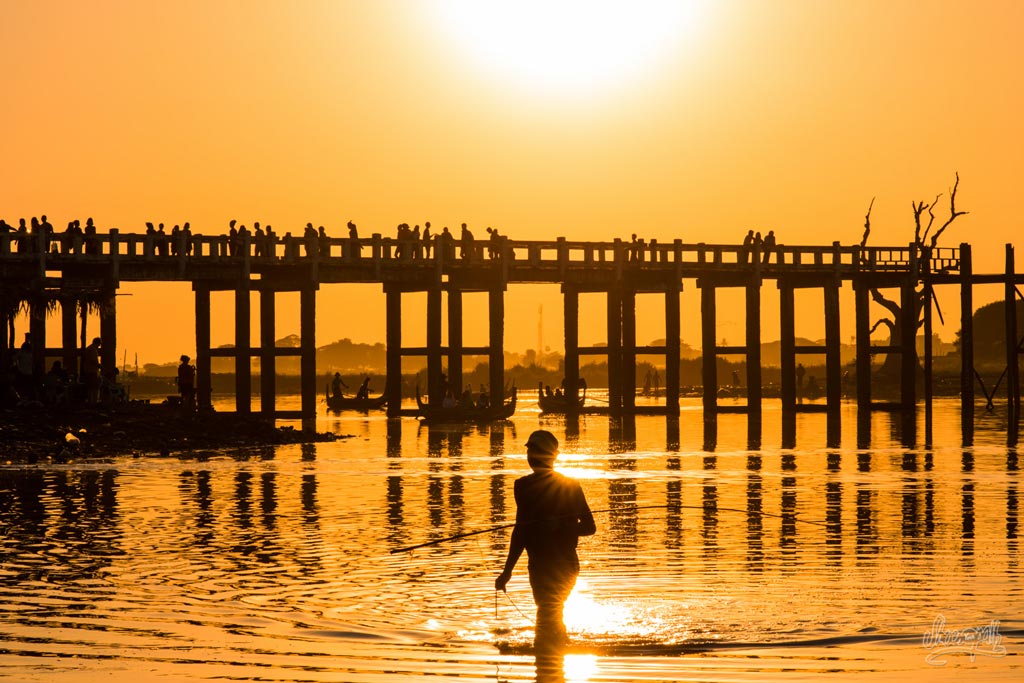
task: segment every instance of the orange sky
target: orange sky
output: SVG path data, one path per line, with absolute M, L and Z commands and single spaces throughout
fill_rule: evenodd
M 191 223 L 198 232 L 221 232 L 230 218 L 273 224 L 281 234 L 311 221 L 338 235 L 349 218 L 365 233 L 391 233 L 398 222 L 497 227 L 513 238 L 613 239 L 634 233 L 660 240 L 739 242 L 747 229 L 774 229 L 783 243 L 857 242 L 868 202 L 875 196 L 873 243 L 905 243 L 911 239 L 910 202 L 945 192 L 960 172 L 959 207 L 972 212 L 954 225 L 946 245 L 969 240 L 975 247 L 976 271 L 1000 270 L 1003 244 L 1019 233 L 1018 185 L 1024 154 L 1021 136 L 1024 4 L 1016 2 L 696 2 L 674 46 L 624 82 L 597 83 L 588 90 L 540 88 L 489 66 L 440 22 L 437 3 L 389 0 L 318 2 L 34 2 L 9 0 L 0 5 L 1 140 L 0 216 L 11 222 L 45 212 L 59 230 L 72 218 L 94 217 L 100 226 L 141 231 L 146 220 Z M 194 347 L 191 294 L 186 286 L 124 286 L 119 305 L 119 346 L 143 362 L 170 360 Z M 319 296 L 318 344 L 344 337 L 365 341 L 383 340 L 383 297 L 379 287 L 335 287 Z M 537 345 L 537 303 L 545 302 L 545 344 L 561 348 L 561 312 L 557 289 L 511 288 L 507 305 L 507 348 L 518 350 Z M 663 335 L 663 322 L 641 308 L 640 342 Z M 742 336 L 742 320 L 725 314 L 720 335 Z M 604 340 L 603 321 L 581 330 L 582 343 Z M 775 306 L 765 303 L 765 337 L 777 336 Z M 280 311 L 280 333 L 297 331 L 297 313 Z M 804 316 L 798 334 L 820 336 L 818 317 Z M 683 314 L 697 312 L 696 290 L 686 283 Z M 698 346 L 699 325 L 684 321 L 683 341 Z M 946 318 L 958 319 L 953 291 L 943 296 Z M 215 324 L 214 343 L 230 342 L 230 327 Z M 588 25 L 562 33 L 567 46 Z M 978 303 L 995 298 L 996 291 L 978 290 Z M 411 315 L 408 336 L 423 334 Z

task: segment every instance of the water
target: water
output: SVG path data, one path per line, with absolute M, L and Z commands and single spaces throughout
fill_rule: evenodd
M 854 449 L 855 408 L 845 405 L 843 448 L 825 449 L 825 415 L 799 415 L 797 451 L 778 450 L 778 404 L 766 404 L 764 449 L 747 452 L 744 417 L 722 416 L 717 451 L 705 453 L 699 405 L 685 401 L 676 440 L 663 417 L 637 417 L 634 430 L 611 429 L 607 417 L 587 416 L 567 439 L 565 419 L 541 417 L 527 398 L 510 425 L 448 431 L 358 414 L 319 417 L 319 429 L 354 435 L 336 443 L 224 451 L 189 457 L 114 458 L 63 465 L 15 466 L 0 468 L 0 679 L 16 681 L 412 681 L 424 677 L 465 681 L 799 680 L 823 675 L 839 680 L 1021 680 L 1024 634 L 1019 537 L 1020 472 L 1016 452 L 1006 446 L 999 415 L 983 416 L 974 448 L 960 449 L 958 402 L 939 401 L 933 449 L 903 449 L 885 415 L 876 417 L 872 449 Z M 567 607 L 567 623 L 578 648 L 553 668 L 538 667 L 526 647 L 532 639 L 533 606 L 523 561 L 497 603 L 492 583 L 505 557 L 508 530 L 398 554 L 391 550 L 507 522 L 513 518 L 512 481 L 527 472 L 522 442 L 540 425 L 564 441 L 560 469 L 580 479 L 596 514 L 599 535 L 581 540 L 582 578 Z M 943 652 L 925 637 L 941 618 L 944 633 L 990 626 L 989 636 L 966 651 Z

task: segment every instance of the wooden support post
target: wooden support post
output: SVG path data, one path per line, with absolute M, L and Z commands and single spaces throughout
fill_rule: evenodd
M 197 282 L 194 286 L 195 296 L 196 333 L 196 395 L 197 405 L 200 410 L 211 409 L 211 357 L 210 353 L 211 341 L 211 320 L 210 291 L 209 287 Z
M 680 408 L 680 357 L 681 353 L 680 288 L 681 283 L 678 278 L 673 278 L 672 283 L 665 295 L 666 340 L 665 361 L 665 396 L 666 412 L 670 417 L 675 416 L 676 432 L 675 441 L 678 445 L 678 416 Z
M 622 324 L 621 330 L 622 348 L 622 408 L 625 413 L 635 413 L 637 361 L 636 346 L 636 292 L 631 289 L 623 289 L 621 300 Z
M 568 398 L 566 402 L 566 414 L 572 418 L 579 414 L 578 405 L 580 368 L 579 367 L 579 341 L 578 337 L 579 323 L 579 291 L 572 285 L 567 283 L 562 286 L 563 296 L 564 332 L 566 392 Z
M 77 346 L 78 342 L 77 335 L 77 303 L 73 296 L 66 295 L 61 298 L 62 330 L 62 363 L 65 371 L 71 374 L 79 373 Z M 6 326 L 3 332 L 6 340 Z
M 315 419 L 317 403 L 316 336 L 315 332 L 316 310 L 316 290 L 310 287 L 300 290 L 300 327 L 301 411 L 304 429 L 311 425 L 305 424 Z
M 428 402 L 436 406 L 440 406 L 444 399 L 441 344 L 442 334 L 442 291 L 438 286 L 427 290 L 427 328 L 426 332 L 427 352 L 427 390 Z
M 29 304 L 29 329 L 32 352 L 32 373 L 37 384 L 41 380 L 45 372 L 46 336 L 46 309 L 45 292 L 40 285 L 34 293 L 37 299 Z
M 962 442 L 964 446 L 972 445 L 974 432 L 974 395 L 973 292 L 972 278 L 973 274 L 971 245 L 962 242 L 960 249 L 961 336 L 960 340 L 961 364 L 960 390 Z
M 116 290 L 114 286 L 109 285 L 103 289 L 103 295 L 99 308 L 99 318 L 101 345 L 100 356 L 101 375 L 109 381 L 114 381 L 117 361 L 116 308 Z
M 916 391 L 917 357 L 916 347 L 917 319 L 915 280 L 907 279 L 901 284 L 900 325 L 902 330 L 900 358 L 901 366 L 901 410 L 903 426 L 903 441 L 905 445 L 912 445 L 916 440 Z
M 463 384 L 463 332 L 462 291 L 454 286 L 450 286 L 448 290 L 448 386 L 457 400 L 461 395 Z M 439 241 L 435 245 L 435 254 L 441 254 Z
M 1017 301 L 1015 279 L 1015 257 L 1013 244 L 1005 244 L 1005 326 L 1007 397 L 1007 439 L 1010 446 L 1017 444 L 1019 431 L 1020 403 L 1019 355 L 1018 349 L 1019 339 L 1017 320 Z
M 260 289 L 260 389 L 261 397 L 260 410 L 263 415 L 272 416 L 276 410 L 276 326 L 275 291 L 269 288 Z
M 835 284 L 827 284 L 824 288 L 826 355 L 826 409 L 827 431 L 826 439 L 828 447 L 838 447 L 841 439 L 842 362 L 841 357 L 839 285 Z
M 241 414 L 247 414 L 251 412 L 251 392 L 252 388 L 251 369 L 251 308 L 249 283 L 246 281 L 239 284 L 235 291 L 235 354 L 234 358 L 235 382 L 235 399 L 236 411 Z
M 923 361 L 924 369 L 924 387 L 925 431 L 925 444 L 929 449 L 932 445 L 933 425 L 933 344 L 932 340 L 933 330 L 933 313 L 932 309 L 933 287 L 930 282 L 924 282 L 923 328 L 924 332 L 924 357 Z
M 608 380 L 609 410 L 612 415 L 620 415 L 622 408 L 622 394 L 621 389 L 623 385 L 621 349 L 622 320 L 621 315 L 621 289 L 619 285 L 612 285 L 608 291 L 607 300 L 607 326 Z
M 796 374 L 795 333 L 795 304 L 794 287 L 780 278 L 778 285 L 780 292 L 780 365 L 781 377 L 780 381 L 782 417 L 782 448 L 794 448 L 796 440 L 796 407 L 797 397 Z
M 701 287 L 702 345 L 702 355 L 704 446 L 706 450 L 712 450 L 717 442 L 717 397 L 718 383 L 717 379 L 716 298 L 715 286 L 705 282 Z
M 855 302 L 856 360 L 857 410 L 857 441 L 859 447 L 866 447 L 870 443 L 871 420 L 871 374 L 870 305 L 870 289 L 866 281 L 854 280 Z
M 386 289 L 386 377 L 385 392 L 387 396 L 387 417 L 398 417 L 400 413 L 402 381 L 401 346 L 402 344 L 401 291 Z
M 761 344 L 760 308 L 761 310 L 761 281 L 759 273 L 759 260 L 756 260 L 752 280 L 746 287 L 746 384 L 748 420 L 748 443 L 753 447 L 759 447 L 762 433 Z M 759 251 L 755 249 L 755 258 L 759 259 Z
M 494 286 L 489 292 L 489 366 L 490 400 L 492 405 L 500 405 L 504 398 L 504 289 L 500 286 Z

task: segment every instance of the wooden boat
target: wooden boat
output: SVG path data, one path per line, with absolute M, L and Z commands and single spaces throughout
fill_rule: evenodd
M 541 392 L 538 396 L 538 404 L 542 413 L 550 413 L 563 414 L 567 412 L 568 400 L 566 396 L 562 395 L 555 396 L 555 395 L 548 396 Z M 578 396 L 577 401 L 577 406 L 578 410 L 583 408 L 586 398 L 586 389 L 584 389 L 582 395 Z
M 425 422 L 437 424 L 482 423 L 498 421 L 507 419 L 514 414 L 517 400 L 517 388 L 512 386 L 510 396 L 501 406 L 489 406 L 484 408 L 460 406 L 448 407 L 440 407 L 432 406 L 423 400 L 418 386 L 416 392 L 416 397 L 418 409 L 418 417 Z
M 381 409 L 386 406 L 387 399 L 385 394 L 365 398 L 361 398 L 332 395 L 328 386 L 325 398 L 328 409 L 332 411 L 352 410 L 359 411 L 365 411 Z

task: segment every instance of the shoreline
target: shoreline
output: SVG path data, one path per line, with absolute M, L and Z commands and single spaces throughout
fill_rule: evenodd
M 279 427 L 258 414 L 246 415 L 210 412 L 187 415 L 165 404 L 135 402 L 116 406 L 74 406 L 58 409 L 31 407 L 10 408 L 0 411 L 0 458 L 5 464 L 34 463 L 49 459 L 54 462 L 66 462 L 74 458 L 131 455 L 176 455 L 236 447 L 251 447 L 334 441 L 349 437 L 332 433 L 299 430 L 289 426 Z

